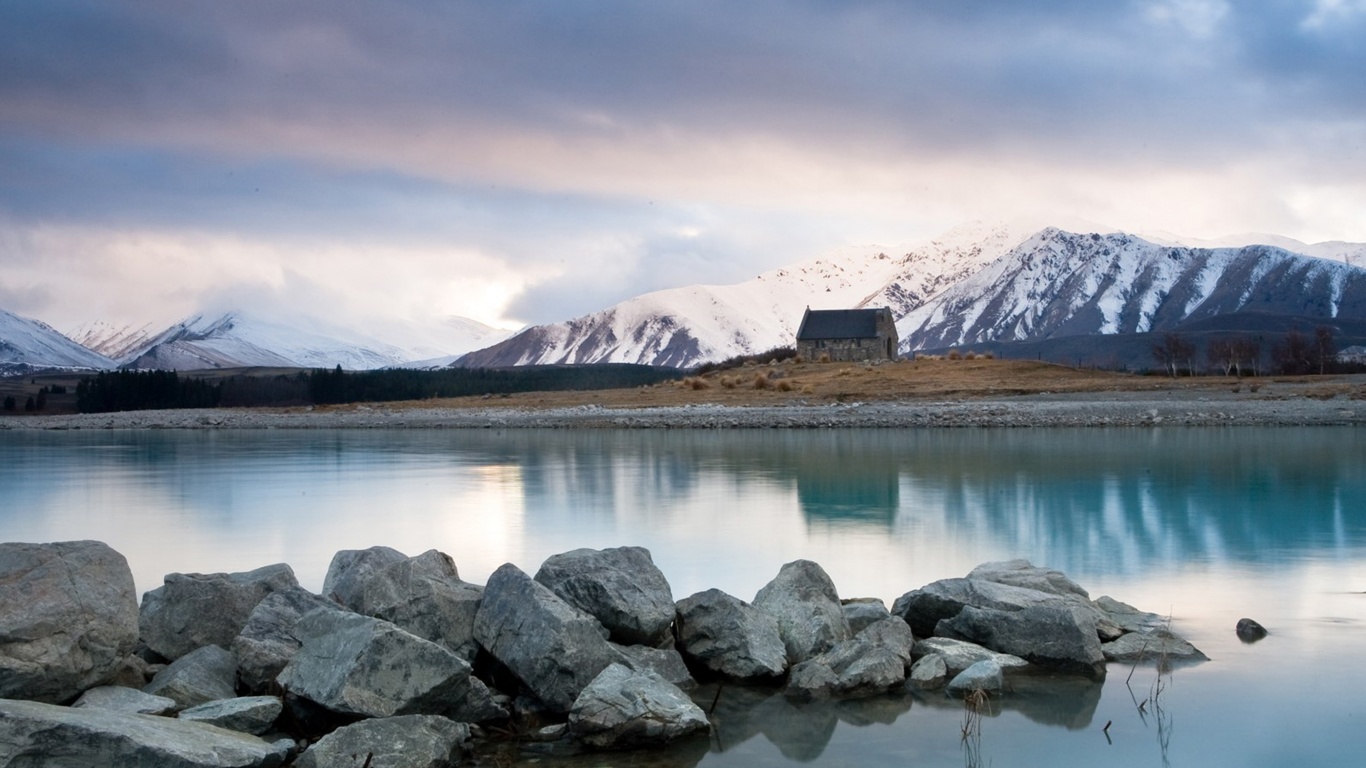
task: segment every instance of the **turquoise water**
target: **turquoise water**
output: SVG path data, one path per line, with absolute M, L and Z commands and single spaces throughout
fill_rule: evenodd
M 1165 678 L 1159 712 L 1138 708 L 1157 680 L 1152 668 L 1113 667 L 1105 685 L 1018 691 L 982 722 L 980 747 L 964 751 L 961 706 L 931 695 L 801 707 L 742 688 L 722 690 L 713 740 L 664 755 L 596 757 L 585 765 L 1216 765 L 1356 765 L 1366 744 L 1366 662 L 1366 434 L 1354 428 L 1161 430 L 690 431 L 0 432 L 0 540 L 103 539 L 128 557 L 140 590 L 156 587 L 165 572 L 241 570 L 288 561 L 306 587 L 318 589 L 335 550 L 385 544 L 412 554 L 434 547 L 452 554 L 465 580 L 481 582 L 504 561 L 533 572 L 547 555 L 578 547 L 646 545 L 680 597 L 715 586 L 748 600 L 785 562 L 803 557 L 822 563 L 845 597 L 874 596 L 886 601 L 935 579 L 960 576 L 982 561 L 1021 557 L 1065 571 L 1086 588 L 1172 617 L 1173 624 L 1214 659 Z M 1232 633 L 1239 617 L 1252 615 L 1273 631 L 1268 640 L 1246 647 Z

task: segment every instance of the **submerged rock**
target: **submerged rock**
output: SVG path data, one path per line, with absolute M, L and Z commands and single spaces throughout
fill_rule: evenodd
M 21 698 L 55 703 L 66 702 L 111 677 L 134 648 L 138 635 L 138 610 L 132 575 L 125 557 L 97 540 L 44 544 L 0 543 L 0 698 Z
M 294 746 L 290 740 L 268 743 L 259 738 L 198 723 L 100 708 L 69 708 L 34 702 L 0 700 L 0 756 L 8 766 L 97 766 L 107 768 L 273 768 L 284 764 Z
M 1242 618 L 1237 623 L 1235 631 L 1240 640 L 1246 643 L 1253 643 L 1262 639 L 1268 635 L 1268 631 L 1261 624 L 1254 620 L 1249 618 Z
M 677 624 L 678 646 L 684 657 L 716 674 L 741 681 L 762 681 L 781 677 L 787 671 L 787 653 L 775 619 L 769 614 L 717 589 L 710 589 L 677 602 Z
M 338 552 L 334 557 L 325 580 L 324 593 L 355 612 L 388 621 L 419 637 L 444 645 L 468 661 L 473 661 L 477 650 L 473 632 L 474 621 L 483 593 L 483 587 L 461 581 L 453 559 L 435 549 L 410 558 L 388 547 L 376 547 L 367 550 Z
M 757 593 L 753 607 L 774 616 L 785 647 L 789 664 L 796 664 L 819 655 L 851 637 L 850 628 L 836 589 L 828 574 L 817 564 L 808 560 L 798 560 L 782 565 L 778 575 Z
M 621 749 L 659 746 L 710 727 L 704 712 L 680 689 L 653 672 L 632 670 L 620 664 L 607 666 L 579 695 L 569 713 L 569 732 L 585 743 L 601 749 Z
M 552 556 L 545 561 L 535 576 L 535 581 L 544 585 L 566 602 L 593 616 L 609 631 L 611 640 L 624 645 L 657 645 L 666 638 L 674 617 L 674 600 L 667 579 L 655 565 L 648 550 L 641 547 L 622 547 L 599 550 L 580 549 Z
M 1005 687 L 1003 670 L 998 663 L 993 660 L 988 659 L 976 663 L 952 678 L 946 686 L 946 693 L 951 696 L 961 696 L 977 691 L 981 691 L 991 694 L 1001 693 Z
M 336 729 L 308 748 L 293 764 L 299 768 L 435 768 L 448 768 L 457 764 L 466 752 L 470 735 L 469 726 L 440 716 L 424 715 L 408 715 L 366 720 Z
M 620 659 L 620 654 L 608 643 L 606 630 L 591 616 L 569 604 L 511 564 L 504 564 L 490 576 L 475 622 L 474 632 L 479 644 L 519 679 L 548 706 L 560 713 L 567 712 L 584 688 L 608 665 Z
M 231 646 L 257 605 L 272 592 L 299 587 L 293 570 L 286 564 L 276 564 L 241 573 L 190 574 L 174 573 L 165 576 L 163 585 L 144 594 L 139 617 L 140 636 L 150 650 L 169 660 L 173 661 L 201 647 L 215 645 L 226 648 Z
M 1102 645 L 1103 652 L 1107 661 L 1128 662 L 1151 661 L 1156 663 L 1205 661 L 1209 658 L 1186 640 L 1163 628 L 1148 631 L 1128 633 L 1113 641 Z

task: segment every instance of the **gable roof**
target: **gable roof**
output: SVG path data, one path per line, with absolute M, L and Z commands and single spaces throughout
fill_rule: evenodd
M 797 334 L 797 340 L 878 338 L 878 317 L 883 312 L 888 312 L 885 308 L 875 309 L 826 310 L 807 310 Z

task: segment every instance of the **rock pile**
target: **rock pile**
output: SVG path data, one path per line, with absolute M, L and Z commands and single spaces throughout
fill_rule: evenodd
M 689 694 L 694 674 L 726 681 L 775 685 L 791 700 L 861 697 L 914 688 L 1006 691 L 1011 675 L 1043 671 L 1098 678 L 1106 660 L 1204 658 L 1158 618 L 1104 597 L 1095 601 L 1062 574 L 1018 561 L 983 565 L 963 579 L 947 579 L 904 594 L 889 612 L 878 599 L 841 600 L 829 575 L 810 560 L 787 563 L 751 604 L 713 588 L 677 601 L 645 549 L 576 550 L 549 558 L 534 578 L 509 563 L 496 570 L 483 587 L 461 581 L 451 558 L 434 550 L 412 557 L 385 547 L 336 553 L 319 596 L 302 589 L 287 564 L 234 574 L 171 574 L 137 604 L 126 560 L 100 542 L 0 545 L 0 765 L 49 762 L 116 766 L 157 765 L 203 768 L 294 765 L 447 766 L 459 761 L 484 726 L 514 720 L 582 748 L 619 749 L 672 744 L 713 727 Z

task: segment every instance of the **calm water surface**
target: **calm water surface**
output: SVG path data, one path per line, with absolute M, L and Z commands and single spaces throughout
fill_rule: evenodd
M 646 545 L 680 597 L 715 586 L 748 600 L 785 562 L 803 557 L 822 563 L 845 597 L 874 596 L 886 601 L 935 579 L 960 576 L 982 561 L 1021 557 L 1065 571 L 1087 588 L 1166 615 L 1214 661 L 1177 670 L 1165 683 L 1159 712 L 1137 706 L 1152 690 L 1156 671 L 1115 664 L 1105 685 L 1053 686 L 1018 691 L 984 719 L 978 751 L 965 751 L 960 738 L 962 707 L 933 695 L 796 707 L 763 691 L 723 690 L 712 739 L 663 754 L 596 757 L 584 765 L 993 765 L 1359 765 L 1366 739 L 1366 439 L 1358 428 L 697 432 L 693 431 L 93 432 L 0 434 L 0 541 L 105 540 L 129 558 L 139 590 L 154 588 L 168 571 L 234 571 L 288 561 L 304 586 L 318 590 L 334 551 L 383 544 L 414 554 L 434 547 L 453 555 L 465 580 L 480 582 L 505 561 L 533 573 L 546 556 L 578 547 Z M 1231 628 L 1242 615 L 1259 619 L 1273 635 L 1252 647 L 1238 643 Z

